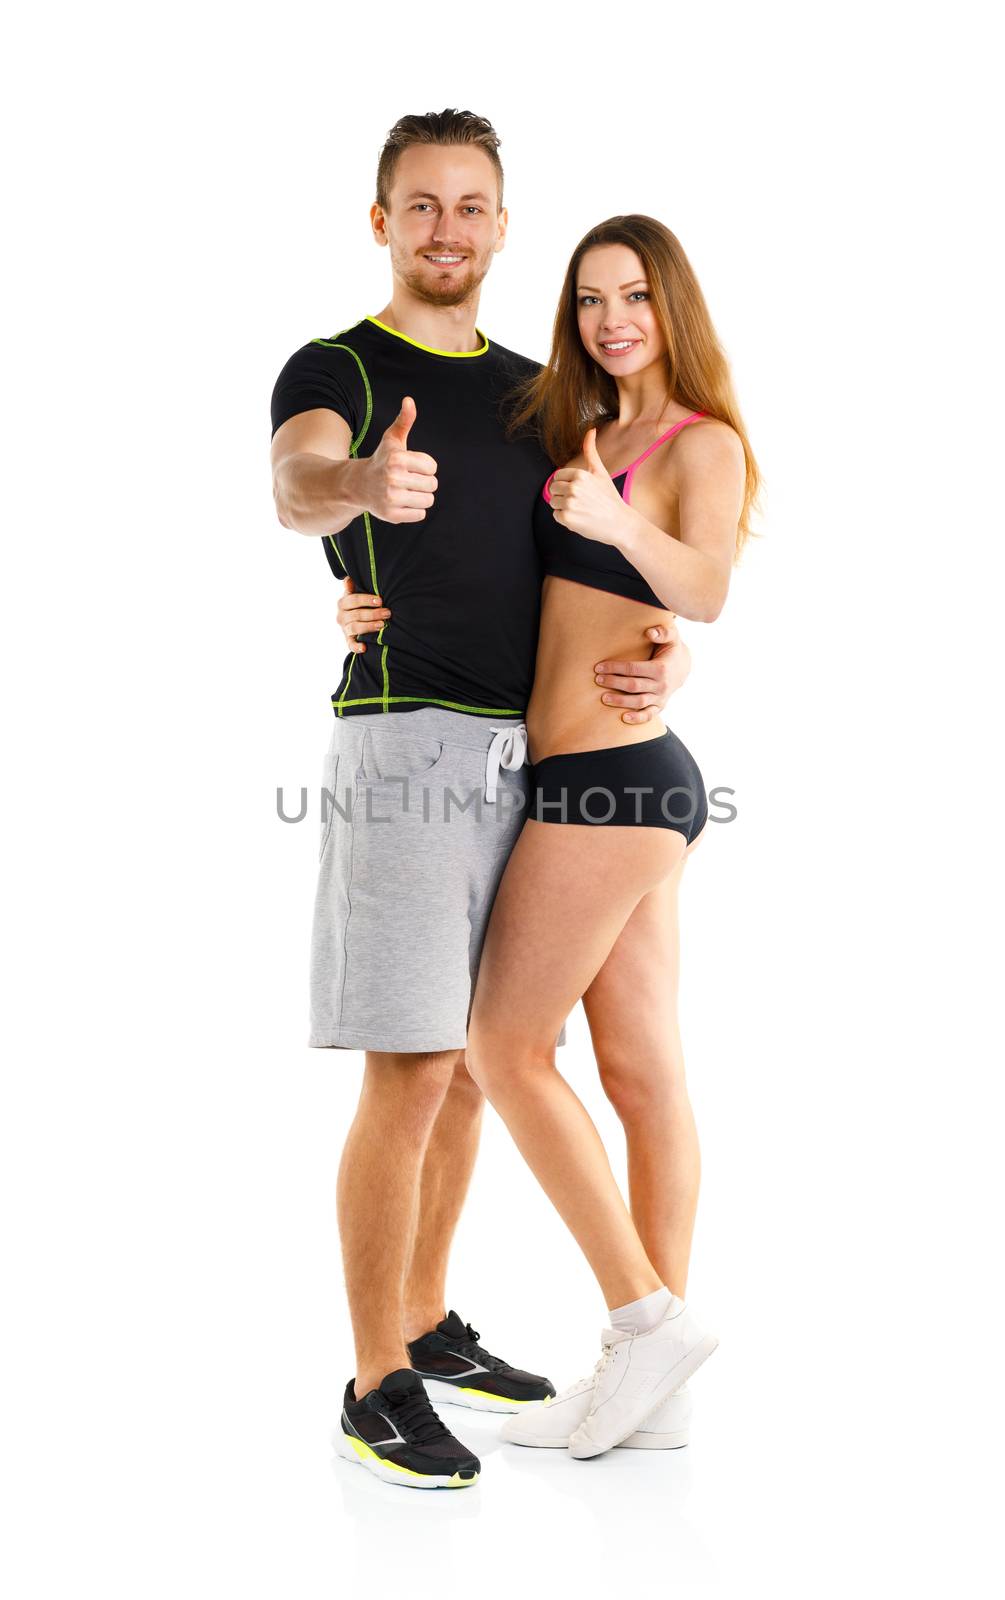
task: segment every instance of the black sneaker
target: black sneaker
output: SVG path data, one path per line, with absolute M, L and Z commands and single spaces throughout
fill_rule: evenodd
M 450 1311 L 433 1331 L 410 1343 L 407 1347 L 413 1369 L 420 1375 L 431 1399 L 441 1403 L 445 1401 L 484 1411 L 514 1413 L 525 1405 L 546 1400 L 557 1393 L 552 1384 L 545 1378 L 514 1368 L 478 1345 L 479 1333 L 463 1322 L 455 1311 Z
M 433 1410 L 420 1377 L 411 1369 L 399 1369 L 385 1376 L 379 1388 L 370 1391 L 362 1400 L 356 1401 L 352 1379 L 347 1385 L 338 1439 L 340 1452 L 349 1460 L 359 1462 L 383 1480 L 416 1488 L 458 1488 L 477 1482 L 481 1462 L 449 1432 Z

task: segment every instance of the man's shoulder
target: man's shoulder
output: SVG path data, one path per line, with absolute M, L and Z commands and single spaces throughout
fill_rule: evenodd
M 329 337 L 315 337 L 300 346 L 288 359 L 277 377 L 272 393 L 271 408 L 273 437 L 283 423 L 301 412 L 326 407 L 334 410 L 346 419 L 358 440 L 365 434 L 370 412 L 370 390 L 362 357 L 355 349 L 356 323 Z
M 343 346 L 353 348 L 367 335 L 367 318 L 361 318 L 356 321 L 327 336 L 313 338 L 309 343 L 325 348 L 337 348 Z
M 322 361 L 329 360 L 336 363 L 347 358 L 351 361 L 354 356 L 358 356 L 366 349 L 366 319 L 360 319 L 331 334 L 313 337 L 306 342 L 297 353 Z

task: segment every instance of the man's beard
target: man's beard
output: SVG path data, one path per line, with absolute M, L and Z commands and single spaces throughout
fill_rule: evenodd
M 469 257 L 466 264 L 467 269 L 461 278 L 455 271 L 440 278 L 431 277 L 428 271 L 414 264 L 411 258 L 394 262 L 397 273 L 412 293 L 429 304 L 442 307 L 453 307 L 463 304 L 476 292 L 487 273 L 491 257 L 487 255 L 484 262 Z

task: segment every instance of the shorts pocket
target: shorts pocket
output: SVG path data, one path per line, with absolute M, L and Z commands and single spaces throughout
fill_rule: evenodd
M 443 760 L 446 748 L 443 741 L 432 737 L 410 736 L 371 730 L 367 740 L 361 776 L 369 786 L 378 786 L 383 783 L 398 783 L 402 780 L 422 777 L 434 770 Z

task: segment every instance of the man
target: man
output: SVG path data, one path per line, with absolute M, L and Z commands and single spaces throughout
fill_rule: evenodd
M 507 234 L 497 137 L 488 122 L 466 111 L 401 118 L 381 151 L 371 223 L 375 240 L 390 254 L 393 294 L 380 314 L 301 348 L 282 369 L 272 397 L 274 495 L 281 524 L 321 539 L 330 567 L 348 582 L 343 616 L 351 645 L 333 701 L 336 716 L 324 779 L 334 801 L 324 817 L 312 943 L 311 1045 L 366 1051 L 362 1094 L 339 1168 L 338 1211 L 357 1366 L 346 1392 L 340 1432 L 345 1453 L 385 1479 L 417 1488 L 474 1483 L 480 1463 L 439 1421 L 430 1398 L 507 1412 L 554 1394 L 551 1383 L 489 1354 L 470 1325 L 444 1307 L 447 1256 L 476 1155 L 483 1101 L 464 1064 L 465 1034 L 481 946 L 496 887 L 520 828 L 526 792 L 524 713 L 533 680 L 541 575 L 531 533 L 531 506 L 551 466 L 534 440 L 506 437 L 506 400 L 536 365 L 486 339 L 476 326 L 481 283 Z M 668 644 L 640 664 L 607 663 L 605 700 L 634 720 L 647 720 L 687 673 L 686 652 L 664 629 Z M 376 632 L 369 650 L 357 636 Z

